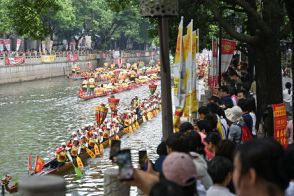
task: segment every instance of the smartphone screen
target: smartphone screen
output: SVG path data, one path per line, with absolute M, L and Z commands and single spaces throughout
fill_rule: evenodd
M 118 154 L 120 150 L 121 142 L 120 140 L 113 140 L 111 141 L 110 156 L 110 161 L 111 159 L 113 163 L 116 163 L 116 159 L 117 155 Z
M 117 155 L 117 163 L 119 167 L 119 179 L 123 181 L 133 180 L 133 174 L 134 173 L 131 159 L 131 154 L 129 149 L 125 149 L 127 150 L 121 150 Z
M 146 160 L 147 160 L 147 151 L 145 150 L 140 150 L 139 153 L 139 163 L 140 169 L 146 171 L 147 169 L 148 164 Z

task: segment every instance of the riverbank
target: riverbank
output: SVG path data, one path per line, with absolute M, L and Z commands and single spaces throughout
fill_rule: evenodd
M 65 76 L 69 74 L 71 70 L 72 62 L 56 62 L 58 63 L 40 64 L 32 64 L 26 65 L 28 64 L 14 66 L 10 66 L 0 67 L 0 84 L 15 83 L 19 82 L 36 80 L 61 76 Z M 95 68 L 97 65 L 97 60 L 83 60 L 85 61 L 81 61 L 75 62 L 80 65 L 81 69 L 82 70 L 86 70 L 87 68 L 88 63 L 91 63 Z
M 65 60 L 64 62 L 44 63 L 26 64 L 18 65 L 4 66 L 0 66 L 0 85 L 2 84 L 15 83 L 27 81 L 31 81 L 41 79 L 51 78 L 61 76 L 66 76 L 71 73 L 71 67 L 73 64 L 73 62 L 68 62 Z M 82 71 L 89 70 L 88 64 L 92 64 L 92 70 L 99 66 L 106 62 L 108 63 L 112 63 L 111 59 L 101 59 L 99 58 L 90 60 L 86 58 L 80 58 L 81 60 L 74 62 L 79 65 Z M 130 57 L 127 62 L 132 63 L 142 60 L 146 63 L 149 63 L 151 56 L 144 56 L 142 57 Z

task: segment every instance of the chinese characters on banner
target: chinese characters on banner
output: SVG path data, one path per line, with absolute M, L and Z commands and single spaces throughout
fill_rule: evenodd
M 273 106 L 272 104 L 273 112 L 274 131 L 274 139 L 278 141 L 283 147 L 287 148 L 288 144 L 287 138 L 286 138 L 287 120 L 286 109 L 285 104 L 274 104 Z
M 222 73 L 226 71 L 228 68 L 230 64 L 234 53 L 236 49 L 236 41 L 232 40 L 222 39 L 222 58 L 221 69 Z

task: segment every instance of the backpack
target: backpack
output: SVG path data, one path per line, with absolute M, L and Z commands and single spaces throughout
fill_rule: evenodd
M 236 124 L 241 128 L 241 143 L 245 143 L 247 141 L 252 139 L 252 134 L 250 130 L 246 124 L 244 122 L 244 125 L 242 125 L 239 123 Z

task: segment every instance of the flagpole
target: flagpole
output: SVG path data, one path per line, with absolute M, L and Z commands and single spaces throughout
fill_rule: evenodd
M 189 122 L 191 122 L 192 114 L 191 115 L 192 109 L 192 96 L 193 80 L 193 18 L 191 21 L 191 28 L 190 43 L 191 57 L 190 61 L 191 59 L 190 76 L 190 87 L 189 91 L 190 97 L 189 112 Z

